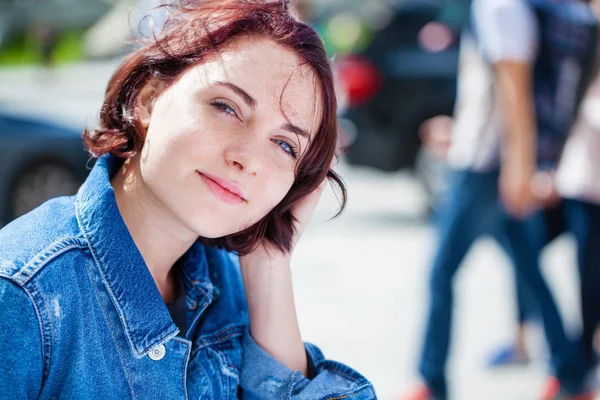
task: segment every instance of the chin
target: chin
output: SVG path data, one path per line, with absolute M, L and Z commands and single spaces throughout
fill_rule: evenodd
M 237 232 L 224 231 L 206 230 L 205 227 L 201 228 L 201 227 L 196 228 L 198 229 L 194 229 L 194 231 L 198 237 L 200 237 L 208 239 L 215 239 L 230 235 Z
M 236 234 L 254 225 L 257 221 L 243 221 L 235 220 L 234 216 L 223 213 L 217 212 L 214 209 L 206 212 L 187 213 L 183 213 L 182 219 L 189 229 L 194 232 L 197 236 L 209 239 L 214 239 Z
M 197 236 L 202 237 L 208 239 L 214 239 L 219 238 L 233 234 L 238 233 L 240 230 L 232 229 L 224 229 L 222 222 L 215 221 L 214 219 L 208 220 L 205 219 L 200 222 L 195 222 L 199 220 L 195 220 L 193 224 L 189 225 L 192 231 L 196 233 Z M 221 229 L 214 229 L 214 227 L 218 227 Z

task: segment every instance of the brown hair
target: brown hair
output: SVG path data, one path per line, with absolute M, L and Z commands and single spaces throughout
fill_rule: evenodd
M 296 203 L 316 189 L 326 177 L 337 186 L 341 194 L 340 214 L 346 204 L 346 190 L 342 180 L 330 167 L 336 152 L 336 144 L 338 131 L 335 95 L 331 67 L 322 42 L 313 28 L 300 21 L 289 12 L 286 1 L 210 0 L 181 0 L 179 6 L 167 6 L 174 9 L 161 36 L 155 36 L 143 47 L 129 55 L 114 73 L 109 82 L 100 116 L 100 129 L 84 131 L 84 140 L 91 154 L 97 157 L 107 153 L 120 158 L 130 158 L 142 150 L 145 137 L 145 130 L 134 116 L 134 112 L 140 90 L 148 80 L 155 77 L 170 86 L 189 68 L 206 60 L 237 38 L 251 36 L 266 37 L 295 52 L 314 72 L 318 80 L 321 93 L 323 117 L 317 132 L 296 168 L 296 178 L 289 192 L 277 206 L 257 223 L 241 232 L 216 239 L 200 238 L 203 242 L 237 252 L 242 255 L 252 251 L 264 238 L 282 252 L 290 252 L 294 230 L 294 218 L 290 210 Z

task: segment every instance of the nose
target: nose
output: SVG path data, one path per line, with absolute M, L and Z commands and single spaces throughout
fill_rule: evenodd
M 262 169 L 262 165 L 264 157 L 262 157 L 263 149 L 256 141 L 249 138 L 243 140 L 239 140 L 227 146 L 224 153 L 225 158 L 228 164 L 249 175 L 258 175 Z

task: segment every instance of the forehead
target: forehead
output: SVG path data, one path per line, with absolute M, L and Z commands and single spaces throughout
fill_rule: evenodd
M 310 66 L 306 64 L 292 51 L 268 39 L 252 38 L 243 38 L 235 41 L 229 46 L 205 62 L 194 67 L 184 74 L 181 79 L 187 88 L 203 88 L 215 82 L 230 82 L 240 87 L 257 100 L 258 104 L 257 110 L 286 116 L 311 133 L 317 129 L 322 117 L 322 98 L 318 78 Z

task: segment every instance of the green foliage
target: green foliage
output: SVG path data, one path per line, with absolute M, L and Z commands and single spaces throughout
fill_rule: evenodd
M 39 64 L 44 64 L 44 51 L 41 37 L 34 30 L 30 30 L 14 35 L 7 40 L 0 49 L 0 66 L 11 66 Z M 82 37 L 85 30 L 78 29 L 58 32 L 55 38 L 52 42 L 51 59 L 53 64 L 61 64 L 75 61 L 83 58 Z

